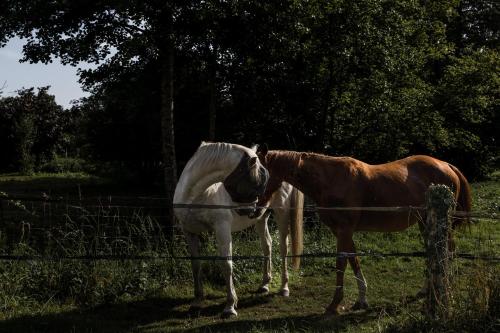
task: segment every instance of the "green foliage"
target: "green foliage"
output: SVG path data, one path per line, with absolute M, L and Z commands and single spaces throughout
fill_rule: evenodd
M 78 158 L 70 158 L 60 157 L 56 156 L 54 159 L 44 164 L 39 167 L 39 171 L 47 173 L 79 173 L 84 172 L 88 173 L 93 170 L 86 165 L 89 163 L 82 159 Z
M 42 87 L 35 93 L 33 88 L 19 90 L 17 96 L 0 98 L 0 124 L 2 130 L 0 134 L 0 147 L 3 154 L 0 165 L 0 169 L 7 170 L 17 170 L 28 174 L 33 172 L 35 168 L 52 159 L 58 150 L 63 126 L 61 119 L 64 110 L 55 101 L 54 96 L 48 94 L 49 87 Z
M 492 171 L 493 167 L 499 163 L 500 151 L 499 139 L 500 125 L 500 59 L 498 50 L 483 49 L 463 56 L 459 58 L 452 58 L 450 64 L 446 69 L 435 97 L 436 107 L 444 118 L 444 125 L 446 129 L 447 138 L 441 145 L 444 155 L 462 167 L 467 174 L 483 178 Z
M 430 154 L 456 164 L 470 178 L 483 178 L 499 161 L 498 98 L 500 5 L 493 1 L 463 0 L 415 1 L 376 0 L 252 1 L 173 1 L 167 6 L 155 1 L 48 2 L 9 0 L 1 4 L 0 40 L 5 41 L 15 35 L 27 38 L 24 61 L 49 62 L 55 56 L 70 65 L 84 60 L 97 63 L 97 69 L 81 71 L 81 81 L 92 94 L 75 105 L 64 123 L 70 127 L 62 136 L 60 150 L 74 156 L 114 163 L 126 162 L 141 178 L 145 173 L 152 181 L 160 174 L 161 144 L 160 113 L 166 46 L 173 35 L 175 51 L 175 125 L 177 158 L 182 166 L 202 139 L 207 139 L 212 111 L 217 113 L 216 140 L 248 144 L 265 141 L 273 148 L 316 151 L 337 155 L 350 155 L 371 163 L 385 162 L 413 154 Z M 20 131 L 18 137 L 30 144 L 28 131 Z M 26 170 L 40 162 L 25 157 Z M 36 13 L 31 20 L 25 20 L 26 13 Z M 26 118 L 19 128 L 29 128 Z M 149 165 L 146 171 L 137 165 Z

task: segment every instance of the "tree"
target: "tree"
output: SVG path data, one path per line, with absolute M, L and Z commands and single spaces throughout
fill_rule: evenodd
M 94 94 L 80 106 L 88 113 L 93 157 L 134 161 L 157 157 L 158 152 L 163 151 L 165 169 L 168 189 L 174 188 L 167 179 L 175 179 L 174 150 L 180 164 L 187 160 L 202 139 L 214 139 L 245 144 L 268 142 L 272 147 L 299 150 L 313 150 L 334 155 L 350 155 L 373 163 L 384 162 L 412 154 L 425 153 L 460 162 L 460 144 L 452 145 L 450 139 L 459 137 L 457 129 L 487 140 L 479 132 L 493 133 L 488 121 L 454 121 L 451 115 L 462 113 L 461 101 L 480 114 L 490 114 L 494 107 L 484 108 L 478 101 L 485 99 L 484 90 L 493 96 L 488 105 L 496 105 L 495 80 L 487 75 L 466 75 L 468 65 L 479 70 L 493 70 L 489 58 L 498 57 L 498 5 L 472 0 L 398 1 L 394 0 L 372 0 L 256 1 L 252 0 L 222 1 L 127 2 L 106 0 L 95 3 L 83 1 L 69 2 L 52 0 L 47 2 L 9 0 L 0 4 L 5 8 L 0 26 L 3 36 L 22 35 L 28 40 L 25 50 L 25 60 L 49 62 L 52 56 L 60 57 L 65 63 L 76 64 L 82 60 L 100 62 L 98 69 L 81 72 L 82 83 Z M 488 140 L 487 149 L 488 160 L 495 160 L 495 145 Z M 477 89 L 452 83 L 454 79 L 465 80 Z M 158 123 L 164 124 L 153 131 L 150 126 Z M 172 104 L 176 100 L 175 123 Z M 471 167 L 470 174 L 477 171 L 478 165 Z M 480 58 L 481 51 L 490 56 Z M 174 149 L 173 124 L 176 132 Z
M 36 94 L 33 88 L 19 90 L 17 96 L 0 98 L 0 119 L 1 126 L 0 145 L 4 158 L 0 169 L 19 171 L 29 174 L 44 163 L 53 159 L 60 147 L 64 127 L 63 118 L 64 110 L 55 101 L 55 97 L 48 93 L 49 87 L 41 87 Z
M 435 106 L 443 117 L 446 128 L 446 139 L 441 146 L 444 156 L 451 162 L 457 163 L 472 178 L 482 178 L 488 175 L 494 166 L 500 164 L 500 58 L 497 51 L 491 50 L 481 50 L 459 58 L 453 58 L 451 64 L 447 67 L 436 94 Z
M 81 71 L 81 80 L 88 87 L 97 89 L 107 82 L 112 82 L 119 78 L 121 74 L 156 60 L 161 78 L 160 89 L 160 107 L 162 138 L 163 165 L 165 173 L 165 189 L 168 202 L 171 201 L 176 182 L 176 168 L 173 115 L 173 72 L 174 50 L 181 41 L 175 33 L 177 19 L 193 4 L 185 1 L 132 1 L 126 2 L 109 0 L 105 1 L 31 1 L 7 0 L 0 5 L 1 18 L 0 23 L 0 45 L 4 44 L 8 39 L 16 35 L 27 40 L 23 48 L 24 57 L 23 61 L 51 63 L 53 57 L 59 57 L 63 64 L 77 65 L 81 61 L 93 62 L 100 65 L 94 70 Z M 173 213 L 170 209 L 170 221 L 173 221 Z

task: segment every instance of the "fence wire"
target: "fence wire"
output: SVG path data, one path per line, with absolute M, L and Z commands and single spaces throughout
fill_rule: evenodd
M 228 257 L 208 255 L 193 257 L 186 255 L 184 240 L 178 225 L 166 226 L 162 222 L 166 217 L 166 205 L 159 205 L 160 198 L 142 197 L 138 198 L 126 197 L 103 197 L 72 201 L 61 198 L 51 198 L 15 197 L 0 197 L 0 261 L 62 260 L 203 260 L 207 261 L 228 260 L 264 260 L 270 258 L 262 255 L 235 255 Z M 325 251 L 333 243 L 317 244 L 313 237 L 323 237 L 326 231 L 332 240 L 334 238 L 319 221 L 317 213 L 326 210 L 346 211 L 353 210 L 376 212 L 405 212 L 409 214 L 420 214 L 426 207 L 320 207 L 312 205 L 304 205 L 304 225 L 307 243 L 303 245 L 312 252 L 300 255 L 301 258 L 335 258 L 345 256 L 376 257 L 380 258 L 399 257 L 424 257 L 426 253 L 419 251 L 385 251 L 383 245 L 378 246 L 379 249 L 366 249 L 353 253 L 341 253 Z M 486 234 L 484 238 L 472 237 L 475 249 L 480 249 L 481 253 L 462 252 L 453 254 L 455 258 L 487 261 L 495 263 L 500 262 L 500 257 L 496 256 L 499 241 Z M 455 212 L 452 216 L 461 218 L 468 217 L 474 221 L 495 220 L 500 219 L 496 212 Z M 200 205 L 174 204 L 175 209 L 231 209 L 248 208 L 248 205 Z M 259 243 L 256 232 L 252 228 L 233 237 L 238 241 Z M 414 234 L 408 236 L 415 245 L 421 245 Z M 255 251 L 261 251 L 258 245 L 254 245 Z M 143 206 L 136 200 L 145 201 Z M 274 209 L 283 207 L 264 207 L 270 209 Z M 386 241 L 383 235 L 380 242 Z M 289 259 L 295 256 L 287 255 Z
M 249 255 L 229 256 L 170 256 L 158 255 L 154 256 L 136 255 L 121 256 L 115 255 L 93 255 L 71 256 L 45 256 L 23 255 L 19 256 L 13 255 L 0 255 L 0 260 L 9 261 L 48 261 L 71 260 L 87 260 L 92 261 L 99 260 L 122 261 L 137 260 L 141 261 L 146 260 L 180 260 L 221 261 L 258 260 L 272 259 L 272 256 Z M 317 253 L 307 253 L 299 255 L 286 255 L 285 258 L 293 258 L 297 257 L 304 258 L 339 258 L 362 257 L 376 257 L 380 258 L 395 257 L 414 257 L 423 258 L 427 256 L 426 252 L 418 251 L 413 252 L 392 252 L 388 253 L 364 252 L 349 253 L 343 252 Z M 451 256 L 459 259 L 479 260 L 500 263 L 500 257 L 476 255 L 468 253 L 456 253 Z

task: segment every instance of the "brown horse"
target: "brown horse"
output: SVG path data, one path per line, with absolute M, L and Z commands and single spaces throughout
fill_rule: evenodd
M 467 180 L 457 168 L 446 162 L 427 156 L 418 155 L 380 165 L 371 165 L 349 157 L 334 157 L 313 153 L 286 151 L 268 151 L 265 147 L 257 153 L 263 165 L 268 169 L 270 177 L 265 193 L 260 200 L 260 204 L 267 202 L 272 194 L 283 181 L 288 182 L 313 199 L 318 206 L 323 207 L 333 206 L 358 207 L 420 206 L 424 205 L 426 191 L 431 183 L 444 184 L 453 189 L 459 210 L 471 211 L 471 198 L 470 187 Z M 320 220 L 327 225 L 337 238 L 337 253 L 356 253 L 352 234 L 357 231 L 388 232 L 401 231 L 418 222 L 421 227 L 423 219 L 419 219 L 417 215 L 406 212 L 385 212 L 354 210 L 326 210 L 319 210 Z M 358 299 L 352 310 L 367 308 L 366 294 L 367 284 L 361 270 L 358 256 L 338 255 L 336 261 L 336 290 L 332 301 L 325 313 L 337 314 L 343 297 L 344 273 L 348 261 L 357 279 L 359 294 Z

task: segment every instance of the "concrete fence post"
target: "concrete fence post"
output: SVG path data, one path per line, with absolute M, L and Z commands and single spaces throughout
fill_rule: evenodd
M 426 275 L 428 288 L 426 300 L 424 304 L 424 310 L 428 319 L 435 320 L 444 319 L 448 317 L 449 313 L 450 289 L 450 279 L 449 264 L 450 256 L 448 244 L 448 240 L 451 230 L 451 221 L 450 217 L 452 212 L 455 208 L 455 203 L 454 196 L 450 188 L 445 185 L 431 185 L 426 194 L 426 198 L 427 218 L 425 226 L 425 248 L 427 256 L 426 265 Z

